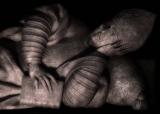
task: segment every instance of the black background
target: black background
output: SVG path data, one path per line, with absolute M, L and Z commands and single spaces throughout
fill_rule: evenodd
M 17 24 L 19 20 L 30 14 L 33 10 L 36 7 L 47 4 L 59 3 L 63 5 L 68 11 L 70 14 L 76 17 L 86 23 L 92 29 L 96 28 L 99 24 L 101 24 L 104 20 L 109 19 L 118 12 L 124 9 L 131 8 L 140 8 L 148 10 L 155 13 L 159 15 L 160 10 L 158 7 L 158 3 L 154 2 L 153 0 L 151 1 L 139 1 L 141 0 L 128 1 L 108 0 L 75 0 L 1 0 L 0 3 L 0 31 L 8 27 L 13 26 Z M 160 30 L 159 23 L 160 21 L 158 16 L 153 32 L 147 41 L 147 42 L 140 51 L 136 52 L 136 57 L 146 58 L 150 58 L 155 60 L 156 69 L 155 70 L 155 76 L 148 78 L 148 80 L 152 80 L 151 82 L 153 98 L 153 103 L 151 106 L 150 110 L 147 110 L 147 112 L 158 110 L 159 106 L 158 107 L 159 101 L 159 90 L 160 92 L 159 83 L 160 77 L 159 68 L 160 63 L 158 54 L 160 49 L 159 42 Z M 28 109 L 12 111 L 14 113 L 18 112 L 39 113 L 72 113 L 76 113 L 81 112 L 86 113 L 107 113 L 118 112 L 116 113 L 125 112 L 137 112 L 128 107 L 123 107 L 106 104 L 106 105 L 98 109 L 71 109 L 62 105 L 62 109 L 44 109 L 38 108 L 32 109 Z

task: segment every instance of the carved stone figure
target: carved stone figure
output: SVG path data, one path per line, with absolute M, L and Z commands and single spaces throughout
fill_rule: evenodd
M 138 49 L 144 44 L 152 29 L 154 23 L 155 17 L 153 13 L 143 10 L 137 9 L 125 10 L 116 15 L 110 22 L 106 22 L 92 33 L 88 32 L 88 27 L 75 19 L 71 18 L 63 7 L 58 4 L 48 6 L 43 6 L 36 9 L 35 14 L 30 16 L 23 21 L 24 26 L 10 28 L 1 32 L 0 35 L 2 39 L 5 38 L 12 41 L 16 48 L 18 63 L 14 58 L 15 55 L 10 54 L 9 50 L 2 46 L 0 57 L 1 57 L 0 84 L 0 96 L 2 100 L 0 103 L 0 109 L 28 108 L 31 107 L 42 107 L 59 108 L 62 102 L 66 105 L 72 107 L 97 107 L 102 106 L 105 102 L 118 105 L 129 105 L 136 109 L 142 109 L 147 105 L 144 92 L 143 91 L 144 87 L 140 77 L 140 75 L 136 69 L 136 65 L 129 60 L 122 56 L 112 57 L 114 55 L 122 55 Z M 132 85 L 136 84 L 136 86 Z

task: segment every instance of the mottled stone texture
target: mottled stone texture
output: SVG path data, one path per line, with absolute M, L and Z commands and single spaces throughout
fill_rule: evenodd
M 83 107 L 87 108 L 92 107 L 99 107 L 106 103 L 122 106 L 130 106 L 134 109 L 139 110 L 147 108 L 148 104 L 146 93 L 147 90 L 143 76 L 149 77 L 153 75 L 144 72 L 147 68 L 148 63 L 139 59 L 135 60 L 124 54 L 137 50 L 142 47 L 152 30 L 156 16 L 152 13 L 141 9 L 130 9 L 122 11 L 116 15 L 111 20 L 104 23 L 92 33 L 88 32 L 88 27 L 70 16 L 64 8 L 58 4 L 55 5 L 43 6 L 36 9 L 35 13 L 22 21 L 23 26 L 8 28 L 0 33 L 1 40 L 0 51 L 0 109 L 12 109 L 36 107 L 55 108 L 60 108 L 62 102 L 65 106 L 74 107 Z M 14 42 L 10 48 L 6 48 L 10 41 Z M 12 48 L 17 53 L 13 55 Z M 2 39 L 6 39 L 5 43 Z
M 91 44 L 92 45 L 98 48 L 97 50 L 102 53 L 108 56 L 118 55 L 122 55 L 126 53 L 134 51 L 142 47 L 146 40 L 149 36 L 151 32 L 155 21 L 156 15 L 150 12 L 144 10 L 138 9 L 128 9 L 130 10 L 126 10 L 122 11 L 116 15 L 115 16 L 112 20 L 103 24 L 97 29 L 95 31 L 91 36 L 92 37 L 90 42 Z

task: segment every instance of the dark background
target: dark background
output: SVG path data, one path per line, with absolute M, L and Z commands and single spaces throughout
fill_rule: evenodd
M 91 29 L 91 30 L 95 28 L 104 21 L 104 20 L 109 19 L 113 16 L 118 12 L 124 9 L 133 8 L 141 8 L 155 13 L 159 15 L 160 11 L 158 7 L 158 3 L 154 2 L 153 0 L 149 2 L 150 1 L 141 1 L 139 0 L 129 1 L 108 0 L 74 0 L 1 0 L 0 3 L 0 31 L 8 27 L 16 25 L 20 19 L 22 19 L 31 13 L 35 7 L 37 7 L 41 5 L 57 3 L 63 4 L 62 5 L 68 10 L 69 14 L 70 14 L 76 17 L 87 24 Z M 156 22 L 154 29 L 151 35 L 147 41 L 143 48 L 136 52 L 135 52 L 134 56 L 140 58 L 151 59 L 155 62 L 154 63 L 153 65 L 149 64 L 147 64 L 153 75 L 148 75 L 147 79 L 149 83 L 149 88 L 151 88 L 150 93 L 151 91 L 151 98 L 152 102 L 149 110 L 146 111 L 153 111 L 158 110 L 159 98 L 160 94 L 159 93 L 160 89 L 159 84 L 160 77 L 159 68 L 160 63 L 158 54 L 160 49 L 159 42 L 160 30 L 159 23 L 160 21 L 158 16 Z M 63 106 L 60 110 L 58 109 L 43 109 L 39 108 L 23 110 L 13 111 L 11 112 L 17 112 L 40 113 L 74 113 L 82 112 L 93 113 L 102 113 L 102 111 L 104 111 L 103 113 L 107 113 L 118 112 L 116 113 L 125 112 L 137 112 L 128 107 L 123 107 L 112 105 L 106 104 L 106 105 L 98 109 L 71 109 L 67 107 Z

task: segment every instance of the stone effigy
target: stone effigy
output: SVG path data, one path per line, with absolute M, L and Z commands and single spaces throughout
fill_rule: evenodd
M 14 55 L 9 50 L 2 46 L 0 49 L 0 66 L 2 66 L 0 72 L 0 99 L 2 99 L 0 103 L 0 109 L 12 109 L 36 107 L 59 108 L 62 102 L 67 106 L 74 107 L 99 107 L 106 103 L 109 103 L 117 105 L 126 105 L 131 106 L 135 109 L 145 109 L 147 106 L 147 100 L 144 92 L 145 86 L 137 69 L 137 65 L 129 57 L 119 56 L 128 53 L 130 53 L 142 47 L 152 30 L 156 16 L 152 13 L 141 9 L 131 9 L 125 10 L 116 15 L 112 20 L 103 24 L 93 32 L 89 31 L 86 25 L 73 19 L 61 5 L 55 4 L 56 5 L 44 6 L 35 9 L 35 14 L 30 16 L 23 21 L 23 27 L 15 27 L 5 30 L 0 33 L 1 39 L 7 39 L 13 41 L 16 48 L 18 62 L 14 59 Z

